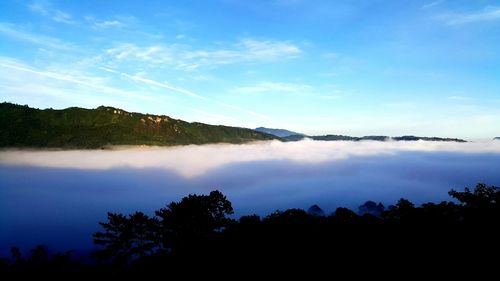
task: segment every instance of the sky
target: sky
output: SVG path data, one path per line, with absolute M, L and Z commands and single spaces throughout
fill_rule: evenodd
M 385 135 L 413 135 L 455 137 L 470 139 L 490 139 L 500 134 L 500 1 L 400 0 L 346 1 L 290 0 L 246 1 L 226 0 L 204 1 L 37 1 L 3 0 L 0 4 L 0 100 L 44 108 L 63 108 L 73 106 L 92 108 L 102 105 L 118 107 L 130 111 L 167 115 L 183 120 L 254 128 L 260 126 L 288 129 L 308 134 Z

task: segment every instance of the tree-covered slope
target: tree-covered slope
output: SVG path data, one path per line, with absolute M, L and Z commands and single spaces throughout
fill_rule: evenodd
M 276 137 L 249 129 L 225 126 L 216 126 L 195 122 L 191 123 L 161 115 L 134 113 L 111 107 L 102 106 L 95 109 L 86 109 L 74 107 L 61 110 L 48 109 L 42 110 L 9 103 L 0 103 L 0 147 L 42 147 L 65 148 L 97 148 L 109 145 L 157 145 L 161 146 L 176 145 L 216 143 L 220 142 L 233 143 L 241 143 L 250 141 L 275 139 Z

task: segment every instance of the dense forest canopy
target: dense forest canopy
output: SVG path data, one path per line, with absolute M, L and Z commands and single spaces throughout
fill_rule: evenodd
M 55 274 L 79 272 L 87 276 L 130 276 L 136 274 L 157 274 L 167 269 L 173 274 L 183 274 L 187 276 L 195 272 L 182 271 L 186 268 L 209 267 L 221 264 L 245 267 L 256 263 L 267 264 L 274 260 L 298 262 L 304 264 L 319 263 L 329 256 L 332 261 L 341 257 L 341 264 L 350 260 L 379 259 L 388 260 L 432 253 L 437 256 L 428 256 L 429 261 L 443 258 L 454 259 L 459 257 L 454 254 L 466 250 L 479 254 L 499 248 L 489 237 L 498 237 L 500 217 L 500 188 L 479 183 L 473 191 L 467 188 L 463 191 L 450 190 L 449 194 L 454 200 L 437 203 L 425 203 L 418 207 L 408 200 L 401 198 L 396 204 L 386 208 L 380 203 L 369 201 L 360 206 L 357 213 L 349 209 L 340 207 L 328 215 L 316 204 L 307 210 L 293 209 L 274 212 L 263 218 L 256 215 L 243 216 L 238 219 L 230 218 L 233 211 L 231 202 L 219 191 L 213 191 L 206 195 L 190 195 L 177 202 L 172 202 L 160 209 L 151 217 L 139 211 L 131 214 L 108 213 L 107 221 L 99 223 L 102 230 L 94 234 L 94 243 L 100 248 L 92 253 L 92 262 L 83 262 L 75 257 L 75 253 L 71 251 L 50 255 L 47 249 L 41 245 L 31 250 L 28 256 L 24 257 L 19 248 L 13 247 L 11 258 L 2 259 L 1 270 L 9 274 Z

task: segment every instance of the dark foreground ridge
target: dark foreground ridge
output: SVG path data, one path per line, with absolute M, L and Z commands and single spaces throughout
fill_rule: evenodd
M 235 221 L 229 217 L 233 212 L 232 205 L 221 192 L 215 190 L 208 195 L 190 195 L 177 202 L 173 202 L 156 211 L 153 218 L 139 211 L 128 215 L 109 213 L 107 221 L 100 223 L 102 230 L 94 234 L 94 241 L 101 249 L 92 254 L 93 262 L 82 262 L 75 258 L 72 252 L 49 255 L 43 245 L 33 249 L 27 257 L 23 256 L 18 248 L 12 248 L 12 257 L 1 260 L 0 266 L 3 276 L 12 275 L 19 277 L 28 275 L 43 276 L 66 276 L 112 278 L 159 276 L 181 276 L 186 278 L 195 275 L 236 278 L 230 271 L 236 270 L 245 276 L 264 272 L 268 273 L 291 274 L 295 272 L 326 273 L 338 274 L 344 272 L 356 275 L 350 268 L 369 269 L 390 272 L 413 268 L 415 274 L 435 269 L 450 270 L 445 264 L 460 266 L 460 273 L 476 266 L 485 274 L 496 268 L 500 219 L 500 188 L 478 184 L 474 190 L 452 191 L 448 193 L 456 202 L 426 203 L 418 207 L 405 199 L 401 199 L 393 206 L 385 207 L 370 200 L 361 206 L 358 213 L 345 208 L 339 208 L 329 216 L 317 205 L 312 206 L 308 212 L 300 209 L 277 211 L 263 218 L 256 215 L 244 216 Z
M 144 114 L 128 112 L 117 108 L 101 106 L 95 109 L 88 109 L 73 107 L 60 110 L 48 109 L 42 110 L 5 102 L 0 104 L 0 147 L 66 148 L 99 148 L 112 145 L 153 145 L 162 146 L 217 143 L 242 143 L 252 141 L 278 139 L 274 136 L 244 128 L 211 125 L 195 122 L 191 123 L 161 115 Z

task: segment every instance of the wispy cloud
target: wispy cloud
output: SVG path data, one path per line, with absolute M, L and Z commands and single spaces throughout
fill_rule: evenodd
M 285 41 L 261 41 L 253 39 L 244 39 L 239 42 L 236 46 L 240 48 L 240 59 L 247 57 L 248 60 L 274 60 L 284 58 L 291 58 L 299 56 L 302 52 L 299 47 L 289 42 Z
M 204 120 L 204 123 L 211 124 L 220 124 L 221 122 L 226 123 L 231 123 L 235 121 L 235 118 L 233 117 L 221 114 L 211 113 L 200 109 L 194 108 L 186 108 L 188 109 L 201 117 L 200 119 Z
M 48 10 L 48 8 L 47 3 L 44 3 L 39 1 L 35 1 L 27 5 L 27 6 L 31 11 L 41 15 L 46 16 L 50 14 Z
M 180 93 L 193 97 L 200 99 L 207 99 L 204 97 L 194 93 L 191 91 L 184 89 L 172 86 L 166 83 L 164 83 L 149 79 L 136 75 L 130 75 L 125 73 L 121 73 L 121 75 L 132 80 L 141 82 L 149 85 L 152 86 L 166 89 Z
M 266 82 L 261 82 L 256 85 L 252 86 L 237 87 L 232 90 L 233 92 L 242 93 L 256 93 L 277 92 L 309 92 L 314 88 L 305 84 L 298 84 L 288 83 L 276 82 L 272 82 L 264 81 Z
M 223 45 L 216 49 L 194 49 L 187 45 L 178 44 L 162 45 L 139 46 L 131 43 L 121 44 L 107 50 L 106 53 L 110 58 L 119 61 L 124 61 L 128 60 L 144 62 L 155 64 L 164 64 L 173 65 L 178 69 L 190 71 L 197 69 L 201 66 L 212 66 L 228 64 L 245 63 L 255 63 L 270 62 L 298 57 L 302 52 L 298 46 L 288 41 L 270 41 L 272 40 L 261 41 L 253 39 L 244 39 L 235 43 Z
M 470 101 L 474 100 L 474 98 L 463 96 L 453 95 L 455 96 L 451 96 L 447 97 L 448 100 L 457 101 Z
M 95 25 L 95 26 L 101 28 L 119 27 L 120 27 L 124 25 L 123 23 L 117 20 L 111 20 L 109 21 L 96 22 Z
M 118 46 L 106 50 L 106 55 L 117 61 L 133 60 L 155 64 L 169 64 L 173 63 L 173 55 L 174 51 L 170 48 L 165 46 L 157 45 L 150 46 L 146 47 L 140 47 L 134 44 L 127 43 L 125 44 L 119 44 Z
M 48 1 L 34 1 L 28 5 L 28 8 L 33 12 L 48 18 L 56 22 L 68 24 L 76 24 L 76 22 L 69 13 L 53 8 L 51 3 Z
M 187 38 L 188 37 L 184 34 L 179 34 L 174 37 L 178 40 L 182 40 Z
M 132 16 L 116 15 L 111 17 L 107 19 L 99 19 L 94 16 L 88 15 L 83 18 L 86 20 L 87 24 L 91 26 L 91 28 L 96 29 L 100 29 L 119 28 L 128 27 L 132 26 L 138 22 L 138 20 L 136 17 Z
M 70 85 L 79 86 L 86 91 L 93 90 L 86 95 L 92 96 L 92 92 L 97 92 L 101 94 L 108 94 L 114 96 L 120 96 L 128 98 L 144 100 L 151 100 L 147 95 L 139 95 L 135 93 L 106 85 L 101 82 L 102 78 L 82 74 L 78 75 L 73 75 L 52 71 L 38 69 L 9 58 L 0 57 L 0 70 L 5 73 L 9 73 L 9 75 L 2 75 L 0 81 L 3 87 L 7 86 L 18 93 L 30 95 L 30 89 L 27 84 L 33 85 L 33 88 L 45 88 L 60 93 L 66 97 L 71 97 L 73 92 L 80 92 Z M 65 82 L 63 83 L 56 83 L 58 82 Z
M 20 26 L 8 23 L 0 23 L 0 34 L 2 34 L 13 39 L 22 41 L 47 47 L 60 50 L 71 50 L 75 48 L 72 45 L 59 39 L 47 36 L 36 34 L 26 31 Z
M 436 1 L 430 2 L 425 4 L 421 6 L 421 9 L 424 10 L 434 7 L 444 2 L 444 0 L 438 0 Z
M 54 21 L 62 23 L 70 24 L 74 24 L 76 23 L 68 13 L 63 12 L 59 10 L 56 10 L 53 15 L 52 18 Z
M 216 102 L 220 105 L 224 107 L 232 109 L 246 113 L 258 118 L 263 119 L 267 119 L 267 120 L 271 119 L 269 116 L 249 110 L 230 104 L 222 102 Z
M 500 7 L 485 7 L 482 11 L 465 14 L 450 14 L 439 17 L 444 20 L 447 25 L 459 25 L 491 21 L 500 20 Z

